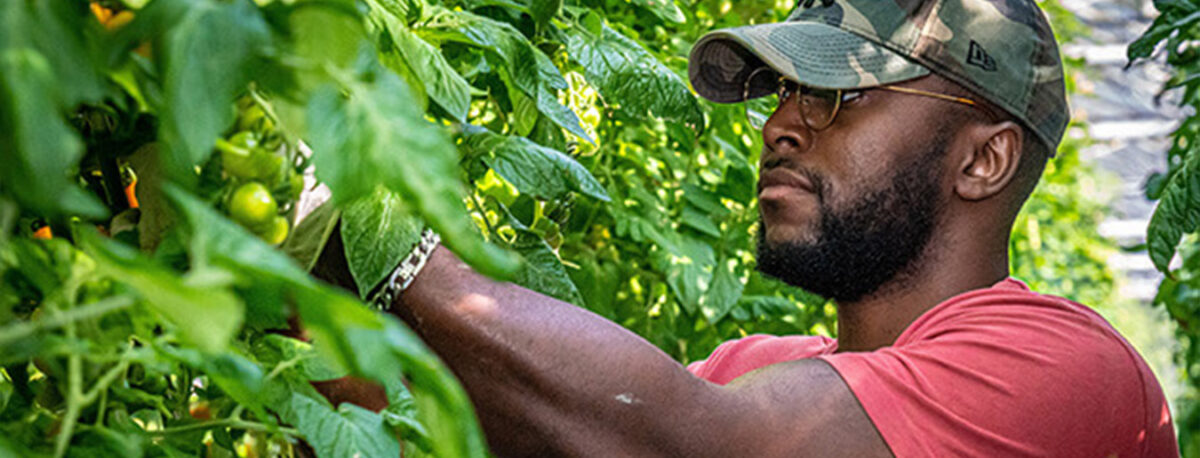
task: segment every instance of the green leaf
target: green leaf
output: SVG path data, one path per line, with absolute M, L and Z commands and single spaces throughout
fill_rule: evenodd
M 9 2 L 19 5 L 23 3 L 29 7 L 31 21 L 23 28 L 9 29 L 13 33 L 27 33 L 40 52 L 48 61 L 58 81 L 57 88 L 62 97 L 62 108 L 70 109 L 82 102 L 98 102 L 104 94 L 106 81 L 100 70 L 99 57 L 95 44 L 102 42 L 94 27 L 88 27 L 89 15 L 80 15 L 78 3 L 55 1 L 35 1 L 31 2 Z M 5 38 L 0 38 L 0 47 L 8 48 L 9 44 Z
M 647 9 L 660 18 L 666 21 L 677 24 L 682 24 L 686 22 L 686 18 L 683 13 L 678 7 L 673 0 L 631 0 L 631 3 L 643 7 Z
M 294 302 L 314 346 L 334 371 L 348 370 L 378 381 L 391 380 L 403 372 L 411 382 L 414 395 L 418 400 L 422 422 L 429 430 L 436 446 L 437 457 L 482 456 L 483 442 L 469 399 L 449 372 L 412 332 L 390 316 L 375 313 L 351 296 L 312 280 L 285 255 L 274 250 L 178 188 L 168 188 L 167 193 L 179 207 L 192 229 L 192 262 L 203 264 L 208 261 L 234 269 L 267 291 L 283 288 Z
M 429 110 L 429 95 L 424 81 L 417 75 L 415 70 L 410 66 L 408 61 L 400 54 L 396 52 L 380 52 L 379 57 L 381 64 L 396 73 L 405 83 L 408 87 L 412 98 L 412 102 L 417 108 L 417 110 L 424 113 Z M 390 37 L 388 37 L 388 47 L 393 46 L 390 41 Z
M 58 84 L 45 57 L 29 48 L 0 48 L 0 164 L 0 183 L 5 191 L 12 194 L 21 206 L 45 216 L 79 215 L 97 218 L 105 216 L 108 211 L 90 194 L 85 192 L 68 177 L 76 167 L 83 152 L 83 145 L 76 133 L 69 128 L 58 110 L 61 99 L 56 96 Z M 0 29 L 10 26 L 12 22 L 25 19 L 18 14 L 22 2 L 5 2 L 0 8 Z M 0 45 L 8 41 L 0 39 Z
M 432 352 L 427 349 L 417 336 L 389 315 L 375 314 L 344 293 L 326 288 L 315 288 L 311 286 L 300 291 L 297 296 L 300 313 L 317 349 L 331 362 L 376 380 L 385 381 L 394 379 L 402 369 L 417 403 L 420 421 L 429 433 L 433 447 L 433 455 L 441 457 L 483 457 L 485 449 L 480 430 L 469 399 L 456 380 Z
M 682 79 L 634 41 L 604 24 L 600 35 L 589 34 L 584 27 L 576 27 L 568 30 L 568 52 L 573 60 L 584 68 L 587 81 L 598 90 L 606 103 L 638 117 L 645 118 L 649 116 L 686 124 L 698 135 L 704 130 L 704 118 L 698 102 Z
M 330 366 L 324 361 L 310 343 L 277 334 L 267 334 L 253 341 L 252 350 L 254 357 L 259 361 L 270 366 L 285 364 L 288 370 L 298 375 L 305 381 L 316 381 L 329 380 L 344 377 L 346 373 Z
M 143 456 L 143 439 L 137 435 L 122 433 L 103 427 L 82 428 L 77 434 L 72 437 L 71 446 L 66 456 L 71 457 L 122 456 Z
M 539 145 L 527 138 L 501 135 L 476 127 L 466 129 L 463 147 L 468 157 L 479 157 L 498 174 L 523 193 L 547 199 L 566 199 L 569 191 L 575 191 L 605 202 L 610 200 L 603 187 L 589 171 L 569 156 L 550 148 Z
M 563 4 L 563 0 L 530 0 L 529 11 L 530 15 L 539 26 L 544 26 L 557 15 Z
M 797 303 L 791 300 L 782 297 L 774 296 L 752 295 L 744 295 L 739 301 L 739 305 L 746 307 L 751 309 L 756 317 L 780 317 L 797 311 L 798 307 Z
M 1171 175 L 1162 193 L 1162 197 L 1151 218 L 1147 231 L 1147 243 L 1150 256 L 1156 268 L 1169 276 L 1169 265 L 1176 252 L 1176 248 L 1185 233 L 1192 233 L 1200 230 L 1200 151 L 1192 150 L 1184 160 L 1183 165 Z
M 714 275 L 710 270 L 715 263 L 714 255 L 712 247 L 701 241 L 673 232 L 664 233 L 657 231 L 652 231 L 653 236 L 658 239 L 659 247 L 652 255 L 652 261 L 656 270 L 664 274 L 671 290 L 688 314 L 694 314 L 701 305 L 702 294 L 709 290 Z
M 407 26 L 421 18 L 427 5 L 424 0 L 366 0 L 372 12 L 379 10 L 386 11 L 388 15 L 398 19 L 402 25 Z
M 738 302 L 741 297 L 744 285 L 730 266 L 727 259 L 715 264 L 712 284 L 701 299 L 699 308 L 708 322 L 714 324 L 722 320 L 726 315 Z
M 1173 22 L 1174 15 L 1166 14 L 1160 15 L 1142 35 L 1128 46 L 1127 55 L 1129 62 L 1126 66 L 1132 65 L 1136 59 L 1149 57 L 1153 52 L 1159 43 L 1171 36 L 1173 32 L 1184 30 L 1200 20 L 1200 12 L 1194 12 Z
M 348 68 L 353 64 L 367 36 L 366 31 L 356 4 L 353 0 L 299 0 L 288 14 L 288 26 L 293 32 L 291 36 L 292 50 L 295 54 L 323 65 L 332 65 L 339 68 Z
M 0 436 L 0 458 L 20 458 L 24 456 L 24 453 L 19 453 L 18 450 L 24 450 L 25 448 L 19 446 L 8 437 Z
M 372 9 L 371 19 L 383 23 L 377 28 L 386 29 L 395 48 L 392 52 L 398 52 L 406 62 L 408 67 L 422 83 L 428 93 L 447 113 L 460 122 L 465 122 L 470 106 L 470 85 L 448 62 L 438 48 L 424 41 L 405 26 L 401 18 L 393 16 L 383 9 Z
M 404 440 L 410 442 L 419 447 L 421 451 L 428 453 L 432 451 L 434 446 L 425 427 L 418 420 L 419 413 L 416 405 L 416 401 L 409 389 L 397 378 L 394 383 L 386 384 L 386 388 L 389 404 L 380 414 L 387 425 L 396 429 Z
M 1133 64 L 1137 59 L 1149 57 L 1160 42 L 1168 37 L 1172 30 L 1160 23 L 1166 17 L 1160 16 L 1146 33 L 1130 44 L 1127 49 L 1127 57 L 1128 61 L 1127 68 Z
M 585 259 L 576 270 L 571 268 L 568 272 L 584 300 L 588 309 L 612 320 L 617 319 L 613 306 L 622 280 L 619 268 L 616 263 L 606 262 L 602 264 L 590 259 Z
M 13 231 L 19 215 L 19 209 L 15 202 L 0 195 L 0 247 L 7 243 Z M 1 274 L 3 269 L 0 269 Z
M 288 256 L 268 245 L 260 239 L 218 213 L 203 202 L 176 187 L 168 186 L 164 191 L 186 222 L 189 230 L 187 235 L 194 268 L 202 270 L 210 263 L 222 269 L 237 274 L 233 280 L 245 299 L 247 307 L 247 324 L 256 328 L 263 329 L 287 327 L 283 311 L 284 297 L 294 293 L 289 285 L 302 284 L 310 281 L 306 273 Z
M 176 327 L 182 339 L 205 351 L 215 353 L 223 350 L 241 325 L 243 317 L 243 304 L 225 287 L 188 281 L 188 277 L 181 278 L 175 273 L 152 262 L 130 248 L 85 230 L 82 234 L 82 247 L 96 262 L 98 270 L 111 278 L 134 288 L 141 296 L 145 305 L 160 314 Z
M 707 214 L 722 218 L 731 212 L 720 202 L 719 196 L 699 186 L 689 183 L 682 183 L 683 198 L 690 204 Z
M 583 305 L 584 301 L 557 254 L 553 250 L 538 234 L 532 231 L 515 217 L 501 204 L 508 224 L 517 235 L 510 246 L 521 254 L 525 262 L 512 281 L 521 286 L 572 304 Z
M 269 38 L 268 28 L 258 8 L 248 0 L 217 2 L 209 0 L 187 3 L 190 7 L 179 21 L 171 27 L 167 35 L 163 52 L 163 106 L 159 107 L 160 119 L 160 138 L 167 147 L 172 171 L 184 177 L 191 172 L 193 166 L 207 158 L 218 135 L 232 124 L 235 112 L 231 109 L 236 95 L 245 89 L 253 68 Z
M 280 249 L 294 260 L 306 271 L 311 271 L 319 257 L 341 217 L 342 211 L 331 202 L 326 202 L 310 213 L 302 220 L 296 226 Z
M 528 136 L 536 127 L 540 118 L 536 102 L 519 91 L 513 91 L 509 95 L 513 102 L 512 122 L 512 126 L 515 133 L 520 136 Z
M 444 244 L 464 260 L 486 275 L 503 278 L 514 272 L 518 265 L 513 256 L 485 242 L 474 230 L 462 200 L 465 194 L 458 178 L 457 152 L 443 131 L 423 119 L 423 114 L 412 103 L 406 86 L 394 74 L 380 74 L 373 84 L 356 83 L 342 91 L 328 86 L 313 96 L 309 104 L 309 143 L 313 148 L 318 177 L 329 186 L 336 200 L 346 202 L 368 195 L 381 185 L 398 194 L 441 236 Z
M 589 142 L 595 143 L 582 127 L 576 114 L 558 101 L 557 90 L 568 89 L 568 84 L 552 61 L 511 25 L 467 12 L 442 10 L 428 28 L 423 29 L 419 32 L 439 41 L 448 40 L 473 45 L 495 54 L 502 60 L 513 83 L 522 92 L 534 100 L 539 111 L 560 126 Z
M 376 192 L 347 206 L 343 216 L 341 233 L 345 251 L 345 257 L 358 289 L 359 296 L 363 298 L 376 286 L 380 284 L 413 249 L 419 241 L 424 225 L 423 221 L 411 215 L 398 195 L 379 188 Z
M 400 456 L 400 446 L 392 434 L 384 427 L 383 419 L 380 415 L 350 403 L 342 403 L 335 412 L 328 404 L 299 393 L 294 393 L 289 401 L 291 409 L 297 418 L 296 425 L 319 457 L 326 458 L 390 457 Z
M 264 374 L 262 368 L 242 355 L 230 352 L 224 352 L 216 354 L 204 353 L 193 349 L 161 345 L 155 349 L 167 356 L 204 372 L 224 392 L 228 394 L 239 403 L 249 407 L 258 414 L 262 413 L 263 404 Z
M 711 220 L 709 216 L 701 212 L 691 205 L 686 205 L 681 214 L 681 223 L 706 235 L 716 238 L 720 238 L 722 234 L 719 227 Z

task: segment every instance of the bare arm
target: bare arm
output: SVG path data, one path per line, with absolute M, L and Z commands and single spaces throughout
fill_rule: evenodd
M 393 312 L 411 325 L 459 376 L 476 406 L 491 447 L 501 456 L 556 455 L 589 456 L 890 456 L 889 450 L 844 382 L 826 362 L 810 360 L 775 365 L 743 377 L 724 387 L 698 379 L 650 343 L 606 319 L 579 308 L 510 284 L 494 282 L 470 270 L 448 251 L 440 247 L 414 282 L 393 307 Z

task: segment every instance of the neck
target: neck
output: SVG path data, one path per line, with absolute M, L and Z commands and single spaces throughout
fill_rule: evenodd
M 918 262 L 914 262 L 904 273 L 895 277 L 872 294 L 858 301 L 838 304 L 838 352 L 855 352 L 870 351 L 892 345 L 910 324 L 927 311 L 943 301 L 961 293 L 976 289 L 986 288 L 1007 277 L 1009 271 L 1007 251 L 1008 238 L 1006 233 L 1001 243 L 965 240 L 932 240 Z M 958 247 L 958 249 L 938 250 L 931 247 Z

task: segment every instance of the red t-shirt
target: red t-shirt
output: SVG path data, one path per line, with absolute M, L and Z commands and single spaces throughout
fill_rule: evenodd
M 1023 282 L 1009 278 L 989 288 L 967 292 L 938 304 L 913 322 L 892 345 L 870 352 L 836 353 L 837 341 L 823 337 L 755 335 L 720 345 L 706 361 L 693 362 L 687 369 L 697 376 L 722 385 L 748 372 L 777 363 L 813 357 L 827 361 L 847 383 L 894 454 L 899 457 L 920 456 L 1175 457 L 1179 454 L 1167 402 L 1153 373 L 1139 355 L 1104 319 L 1087 307 L 1062 298 L 1032 292 Z

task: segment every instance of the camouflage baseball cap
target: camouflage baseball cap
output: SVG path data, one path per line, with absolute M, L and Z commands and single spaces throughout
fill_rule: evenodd
M 715 102 L 732 103 L 746 99 L 745 79 L 758 68 L 769 67 L 787 78 L 812 86 L 835 89 L 859 89 L 903 81 L 933 73 L 960 84 L 1013 115 L 1038 135 L 1053 155 L 1069 121 L 1062 65 L 1056 40 L 1047 19 L 1034 0 L 803 0 L 785 22 L 723 29 L 708 33 L 693 46 L 689 61 L 689 77 L 695 90 L 702 96 Z M 752 87 L 749 98 L 765 95 L 775 88 Z

